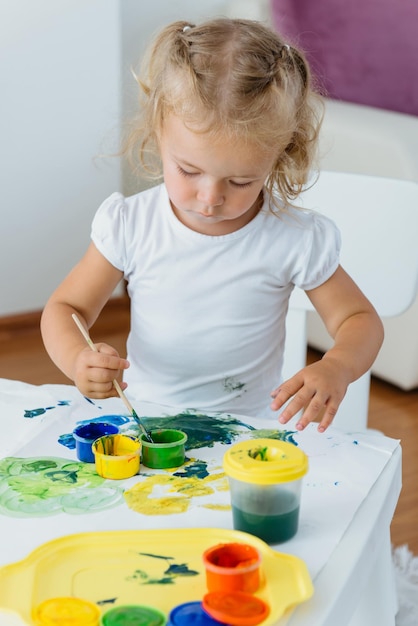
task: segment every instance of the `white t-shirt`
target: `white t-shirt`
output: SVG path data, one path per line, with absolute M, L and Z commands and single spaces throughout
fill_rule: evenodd
M 130 398 L 171 406 L 212 412 L 217 411 L 264 417 L 274 415 L 269 408 L 271 391 L 280 383 L 288 301 L 294 285 L 306 290 L 319 286 L 336 271 L 339 261 L 340 235 L 333 222 L 315 212 L 293 209 L 279 215 L 270 214 L 265 203 L 261 212 L 249 223 L 237 231 L 223 236 L 209 236 L 192 231 L 178 220 L 172 211 L 165 186 L 160 185 L 128 198 L 114 192 L 98 209 L 92 225 L 92 242 L 111 264 L 123 272 L 131 301 L 131 327 L 127 345 L 130 368 L 125 372 Z

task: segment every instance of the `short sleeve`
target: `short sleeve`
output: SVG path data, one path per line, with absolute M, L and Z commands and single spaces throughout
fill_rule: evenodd
M 328 218 L 315 212 L 311 212 L 312 221 L 311 226 L 306 234 L 304 243 L 305 247 L 305 251 L 293 279 L 294 284 L 305 291 L 318 287 L 331 277 L 338 267 L 340 260 L 341 238 L 340 232 L 334 222 Z
M 104 201 L 97 211 L 92 222 L 91 235 L 91 240 L 102 255 L 116 268 L 123 272 L 126 270 L 126 239 L 125 241 L 126 204 L 124 196 L 119 193 L 114 193 Z

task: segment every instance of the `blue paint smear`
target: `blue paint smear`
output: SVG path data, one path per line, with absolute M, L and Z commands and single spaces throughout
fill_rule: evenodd
M 53 406 L 49 406 L 49 407 L 33 409 L 29 410 L 24 410 L 24 418 L 33 418 L 46 413 L 47 410 L 50 410 L 56 408 Z
M 94 401 L 86 396 L 83 396 L 85 400 L 94 406 L 96 406 L 100 409 L 103 407 L 98 406 Z
M 76 445 L 76 443 L 72 433 L 66 433 L 68 434 L 63 434 L 59 436 L 58 441 L 58 443 L 64 446 L 69 449 L 75 449 Z
M 94 418 L 78 421 L 77 425 L 87 424 L 99 422 L 104 422 L 113 424 L 117 426 L 130 422 L 130 417 L 123 415 L 117 414 L 119 415 L 104 415 Z
M 46 411 L 56 408 L 55 406 L 48 406 L 48 407 L 25 410 L 24 409 L 24 413 L 23 417 L 26 418 L 30 418 L 30 419 L 46 413 Z M 57 404 L 58 407 L 63 406 L 68 406 L 72 403 L 68 400 L 60 400 Z

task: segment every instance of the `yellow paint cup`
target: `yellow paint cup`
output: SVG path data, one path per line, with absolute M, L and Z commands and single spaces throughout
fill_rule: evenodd
M 32 613 L 32 618 L 36 626 L 98 626 L 100 618 L 101 612 L 97 605 L 79 598 L 71 597 L 59 597 L 46 600 L 36 607 Z
M 138 473 L 140 465 L 140 456 L 141 444 L 137 439 L 121 434 L 114 434 L 101 437 L 92 443 L 92 448 L 95 459 L 95 464 L 97 473 L 104 478 L 117 480 L 131 477 Z

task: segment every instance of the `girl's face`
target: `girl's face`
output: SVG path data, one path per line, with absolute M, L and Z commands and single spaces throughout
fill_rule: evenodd
M 263 151 L 259 146 L 245 142 L 222 143 L 221 139 L 214 139 L 203 133 L 194 132 L 185 126 L 180 118 L 170 114 L 165 120 L 160 139 L 160 149 L 165 183 L 173 211 L 179 220 L 190 229 L 206 235 L 224 235 L 236 231 L 251 221 L 260 210 L 262 203 L 261 191 L 265 181 L 273 166 L 276 153 Z

